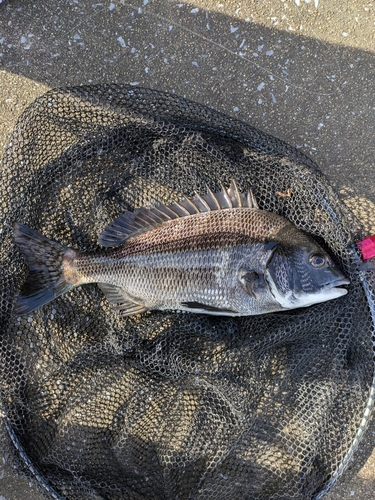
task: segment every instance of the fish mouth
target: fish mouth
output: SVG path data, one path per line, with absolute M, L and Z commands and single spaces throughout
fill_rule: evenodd
M 318 292 L 311 294 L 304 294 L 300 295 L 296 294 L 294 297 L 299 305 L 293 307 L 305 307 L 324 302 L 344 296 L 348 293 L 348 289 L 344 287 L 350 284 L 349 280 L 345 278 L 340 278 L 329 283 L 321 288 Z
M 346 295 L 348 292 L 347 288 L 345 288 L 346 285 L 350 285 L 350 280 L 346 278 L 340 278 L 331 283 L 330 284 L 328 288 L 327 286 L 327 290 L 337 291 L 339 295 Z

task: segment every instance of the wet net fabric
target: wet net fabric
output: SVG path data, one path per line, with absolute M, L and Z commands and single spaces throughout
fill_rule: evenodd
M 1 336 L 0 340 L 1 400 L 10 447 L 15 447 L 19 460 L 50 497 L 72 499 L 196 500 L 259 499 L 309 499 L 321 495 L 344 469 L 363 432 L 372 409 L 374 308 L 374 271 L 360 268 L 354 243 L 365 234 L 360 224 L 334 193 L 313 162 L 288 145 L 245 124 L 178 97 L 145 89 L 119 85 L 83 87 L 50 91 L 25 110 L 16 127 L 2 161 L 0 193 Z M 29 315 L 16 317 L 11 312 L 28 269 L 12 239 L 14 223 L 23 222 L 49 238 L 79 250 L 96 251 L 99 233 L 125 210 L 177 201 L 183 197 L 228 185 L 233 177 L 242 191 L 252 187 L 260 208 L 281 214 L 315 237 L 331 254 L 352 281 L 348 296 L 309 308 L 254 317 L 230 318 L 157 311 L 123 319 L 113 313 L 97 284 L 80 287 Z

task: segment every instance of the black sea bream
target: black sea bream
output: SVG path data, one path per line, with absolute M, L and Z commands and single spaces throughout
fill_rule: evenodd
M 89 283 L 98 283 L 112 305 L 125 316 L 151 310 L 183 310 L 198 313 L 234 316 L 254 315 L 308 306 L 345 295 L 348 291 L 340 286 L 350 284 L 324 250 L 311 238 L 286 219 L 273 213 L 260 210 L 251 192 L 241 194 L 233 180 L 230 187 L 219 192 L 182 200 L 169 206 L 161 205 L 151 209 L 140 208 L 134 212 L 126 212 L 110 224 L 99 237 L 99 244 L 110 249 L 97 253 L 83 253 L 51 241 L 25 225 L 17 224 L 14 233 L 15 241 L 29 265 L 29 274 L 17 302 L 16 313 L 21 314 L 32 311 L 77 286 Z

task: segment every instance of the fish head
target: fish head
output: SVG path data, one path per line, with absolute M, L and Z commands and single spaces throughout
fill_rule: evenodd
M 325 250 L 318 245 L 314 240 L 295 228 L 295 231 L 290 231 L 287 238 L 276 244 L 266 266 L 265 279 L 274 298 L 286 309 L 305 307 L 347 295 L 347 289 L 341 287 L 350 283 Z

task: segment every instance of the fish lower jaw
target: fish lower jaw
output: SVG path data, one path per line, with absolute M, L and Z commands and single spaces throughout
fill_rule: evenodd
M 290 292 L 285 295 L 281 295 L 279 292 L 275 293 L 273 292 L 274 297 L 283 309 L 292 309 L 308 307 L 315 304 L 321 303 L 344 296 L 348 293 L 347 289 L 335 286 L 333 287 L 325 288 L 315 293 L 307 294 L 308 293 L 297 294 Z M 347 282 L 339 284 L 348 284 Z
M 297 297 L 297 304 L 293 307 L 307 307 L 316 304 L 321 303 L 335 299 L 343 296 L 347 294 L 348 290 L 344 288 L 334 287 L 329 288 L 321 290 L 320 292 L 312 294 L 307 294 Z

